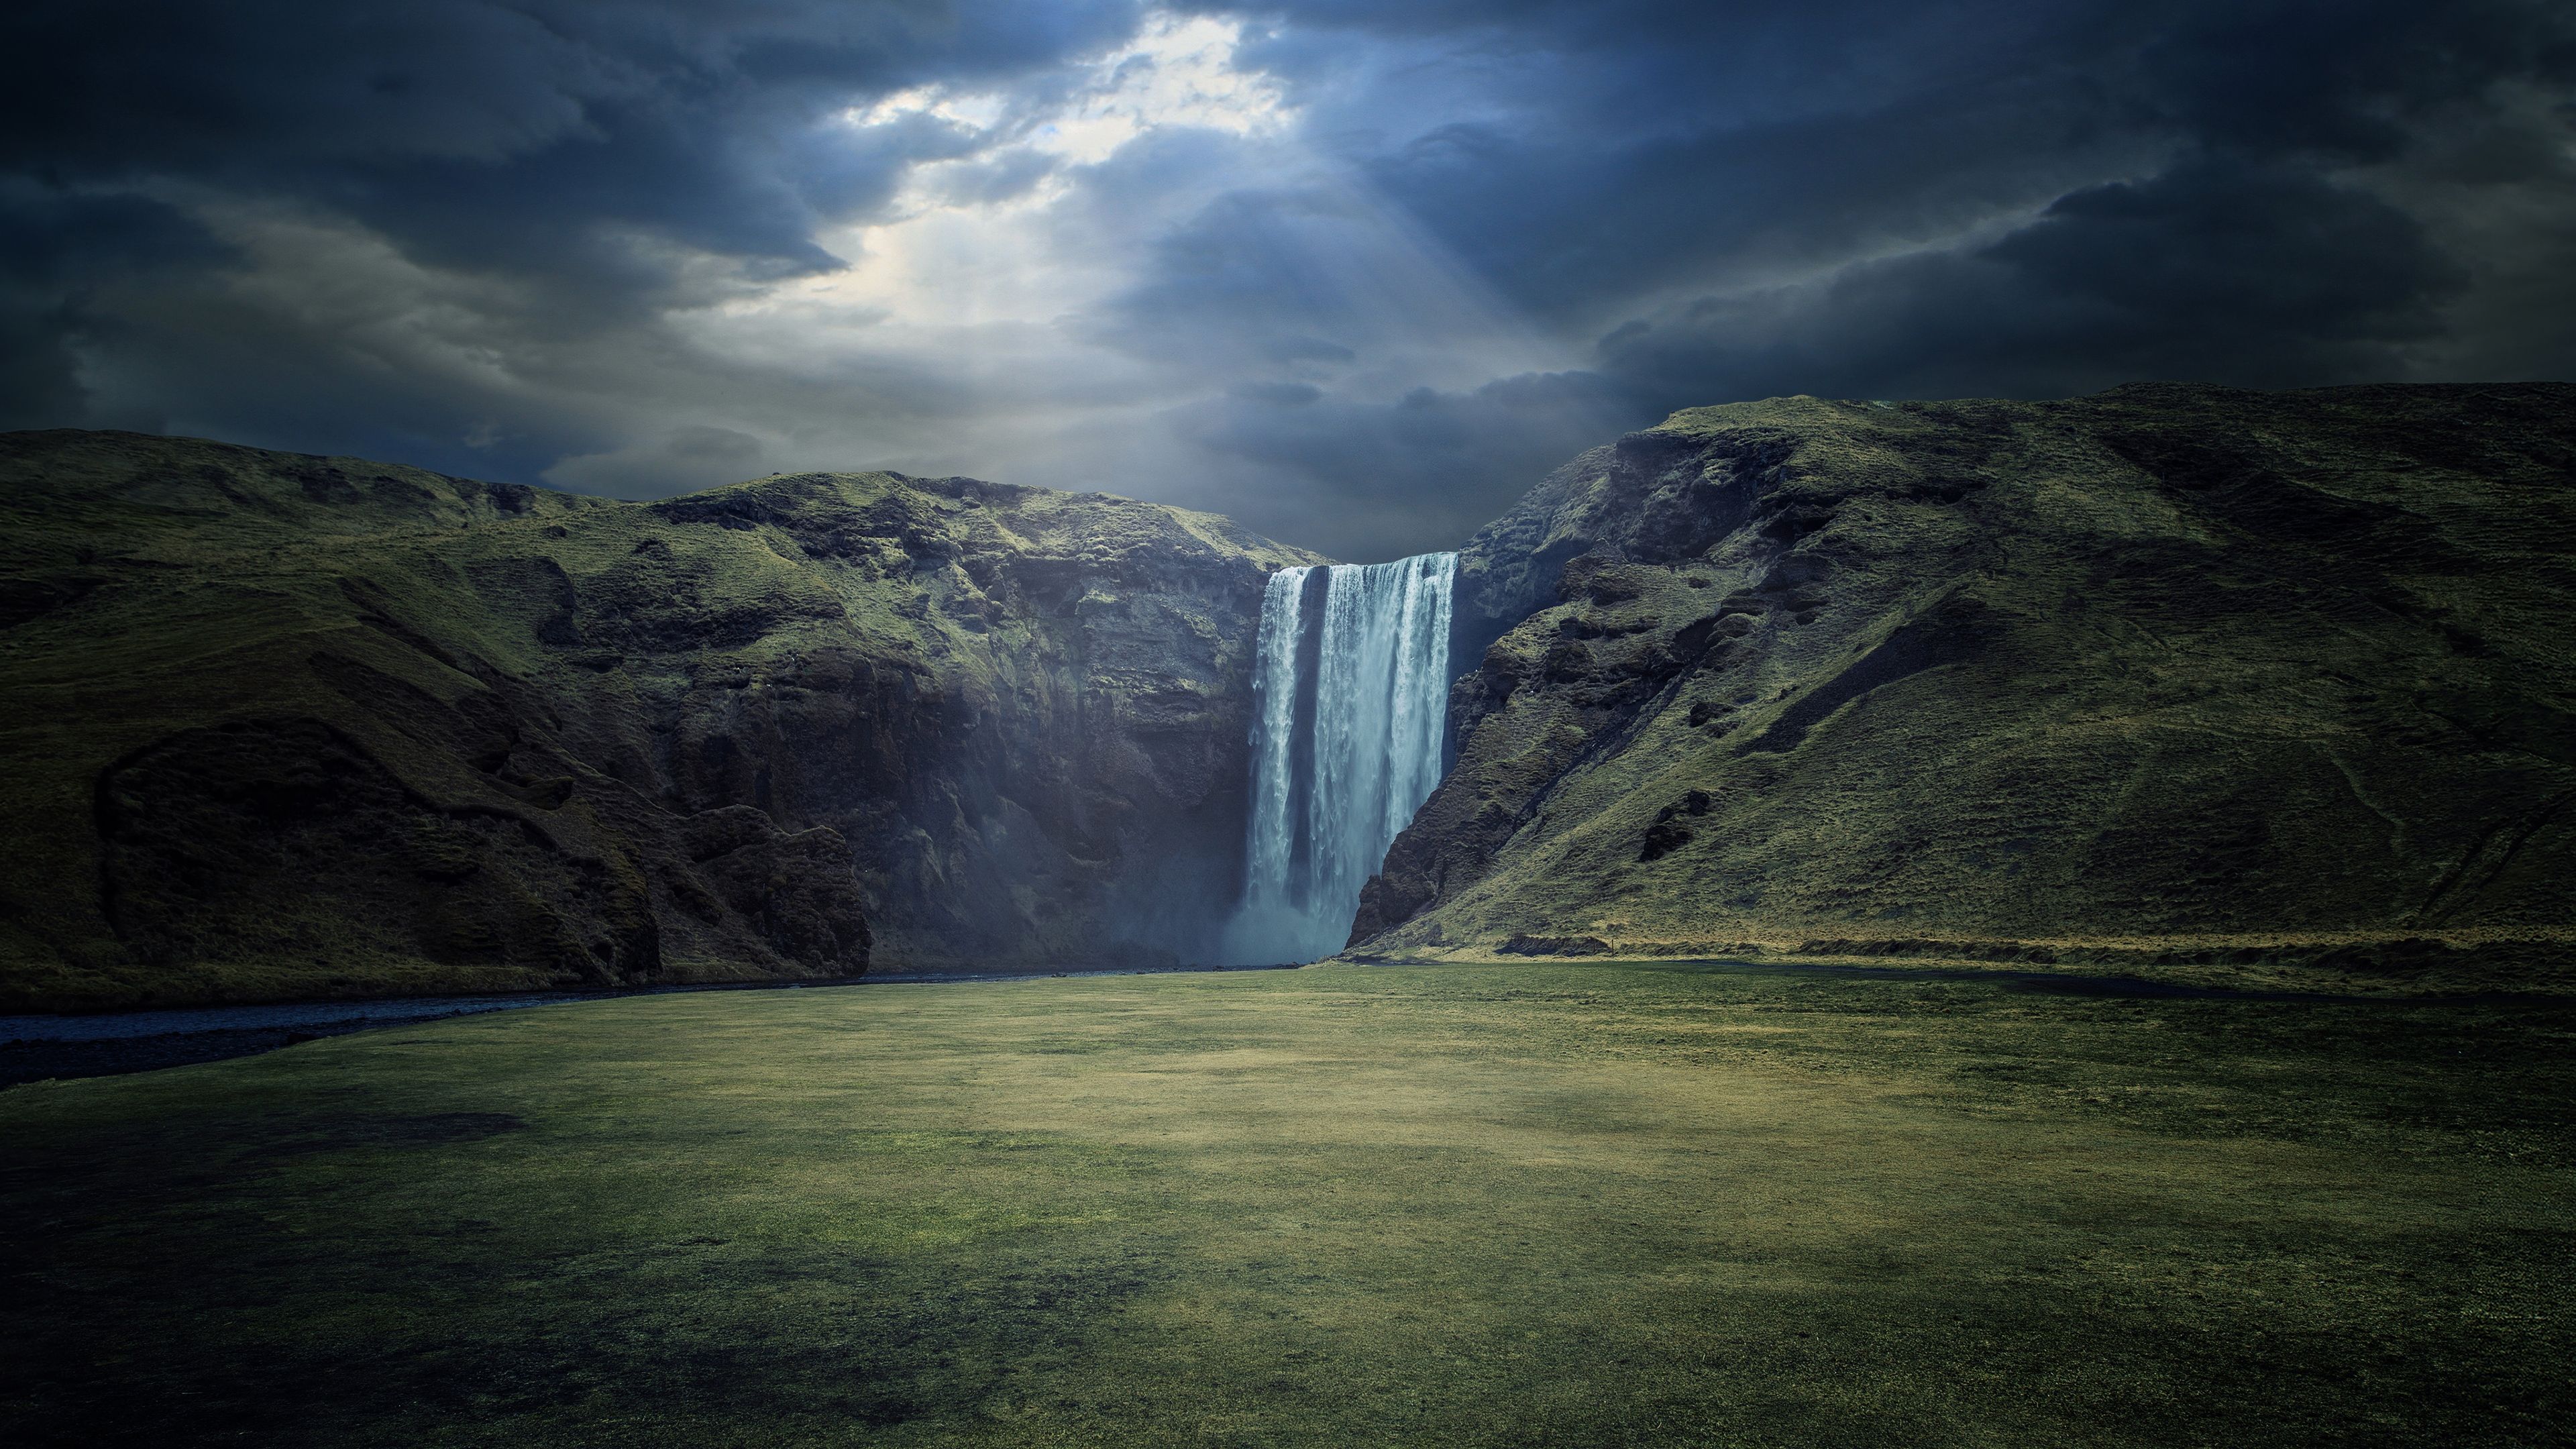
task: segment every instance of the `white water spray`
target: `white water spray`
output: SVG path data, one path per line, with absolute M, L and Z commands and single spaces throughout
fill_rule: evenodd
M 1387 848 L 1438 783 L 1442 768 L 1455 554 L 1440 552 L 1377 565 L 1285 569 L 1271 576 L 1265 595 L 1255 662 L 1256 715 L 1245 895 L 1225 938 L 1228 956 L 1245 963 L 1312 960 L 1339 950 L 1346 941 L 1362 887 L 1383 862 Z

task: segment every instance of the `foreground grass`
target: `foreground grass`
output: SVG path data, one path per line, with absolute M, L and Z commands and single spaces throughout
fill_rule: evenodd
M 1854 978 L 1687 966 L 1591 964 L 1045 980 L 644 998 L 532 1010 L 312 1043 L 262 1058 L 0 1093 L 0 1242 L 10 1258 L 0 1437 L 15 1443 L 555 1444 L 2163 1444 L 2568 1442 L 2576 1009 L 2521 1004 L 2453 1006 L 2039 997 L 1983 980 Z

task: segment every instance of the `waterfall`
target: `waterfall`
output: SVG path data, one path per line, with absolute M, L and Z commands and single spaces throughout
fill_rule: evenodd
M 1286 568 L 1269 577 L 1257 640 L 1251 800 L 1243 903 L 1226 932 L 1227 955 L 1244 964 L 1312 960 L 1339 950 L 1347 939 L 1362 887 L 1382 863 L 1387 848 L 1438 783 L 1442 769 L 1455 554 L 1439 552 L 1384 564 Z

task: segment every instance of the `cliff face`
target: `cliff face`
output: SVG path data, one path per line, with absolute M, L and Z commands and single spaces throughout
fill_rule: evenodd
M 0 747 L 13 771 L 0 849 L 0 1008 L 850 974 L 870 964 L 929 969 L 1171 959 L 1195 954 L 1239 883 L 1251 644 L 1266 572 L 1312 559 L 1207 516 L 1110 498 L 881 474 L 784 476 L 648 506 L 474 482 L 393 466 L 127 434 L 35 433 L 0 440 Z
M 0 752 L 11 772 L 0 832 L 0 1009 L 350 994 L 1204 959 L 1241 882 L 1252 653 L 1265 574 L 1314 559 L 1206 516 L 1115 499 L 881 474 L 783 476 L 647 506 L 473 482 L 397 467 L 127 434 L 0 436 Z M 2561 952 L 2576 929 L 2576 745 L 2576 387 L 2533 385 L 2262 394 L 2160 385 L 2061 403 L 1833 403 L 1801 398 L 1689 411 L 1570 463 L 1460 555 L 1450 771 L 1364 894 L 1352 943 L 1376 956 L 1786 948 L 2033 956 L 2095 950 L 2192 960 L 2289 942 L 2381 960 L 2462 949 Z
M 2358 387 L 2287 394 L 2144 385 L 2067 403 L 1835 403 L 1802 398 L 1693 410 L 1575 460 L 1469 545 L 1461 564 L 1461 647 L 1489 646 L 1451 694 L 1456 763 L 1367 890 L 1352 940 L 1370 954 L 1713 950 L 1764 942 L 1841 950 L 1944 949 L 2039 955 L 2092 943 L 2184 954 L 2264 940 L 2400 954 L 2484 943 L 2565 942 L 2576 920 L 2576 683 L 2576 387 Z

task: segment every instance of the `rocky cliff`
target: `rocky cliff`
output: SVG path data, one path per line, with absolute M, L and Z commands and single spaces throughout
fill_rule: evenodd
M 114 433 L 0 436 L 0 1009 L 724 979 L 1204 960 L 1241 883 L 1252 653 L 1265 574 L 1314 559 L 1207 516 L 1111 498 L 878 474 L 789 475 L 647 505 L 479 483 L 387 465 Z M 1451 769 L 1362 897 L 1352 949 L 1370 956 L 1786 951 L 2167 963 L 2306 957 L 2383 970 L 2571 957 L 2576 845 L 2576 387 L 2531 385 L 2261 393 L 2156 385 L 2057 403 L 1772 401 L 1693 410 L 1575 460 L 1469 544 L 1458 565 Z
M 1691 410 L 1573 461 L 1462 555 L 1454 767 L 1368 887 L 1352 941 L 1367 955 L 1805 950 L 2202 961 L 2295 947 L 2385 966 L 2476 951 L 2564 956 L 2576 909 L 2576 723 L 2576 387 L 2356 387 L 2279 395 L 2159 384 L 2065 402 L 1866 403 L 1797 398 Z
M 1265 573 L 1313 559 L 1214 517 L 1113 498 L 882 474 L 786 476 L 645 506 L 471 481 L 396 466 L 124 434 L 52 432 L 0 437 L 0 752 L 12 772 L 0 839 L 0 1009 L 849 974 L 877 964 L 918 970 L 1172 960 L 1196 954 L 1239 883 L 1251 645 Z

